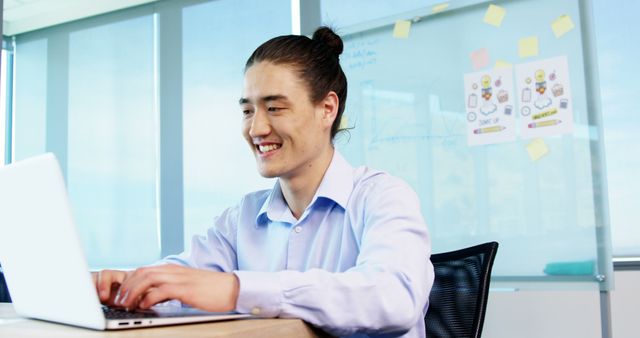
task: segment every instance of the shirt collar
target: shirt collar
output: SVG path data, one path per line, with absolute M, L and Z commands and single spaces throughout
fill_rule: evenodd
M 256 224 L 261 225 L 266 225 L 268 220 L 274 220 L 289 221 L 290 223 L 293 217 L 284 198 L 280 185 L 279 180 L 277 180 L 268 197 L 262 205 L 260 210 L 256 218 Z
M 353 189 L 353 168 L 343 157 L 337 150 L 334 150 L 332 161 L 326 171 L 322 180 L 310 205 L 313 205 L 317 199 L 322 198 L 328 199 L 333 201 L 345 209 L 348 201 Z M 267 219 L 273 221 L 282 221 L 294 223 L 295 221 L 285 200 L 278 180 L 275 184 L 268 197 L 263 204 L 256 218 L 256 224 L 261 225 L 266 223 Z
M 344 209 L 346 209 L 348 200 L 353 190 L 353 168 L 342 156 L 336 149 L 335 151 L 332 160 L 317 190 L 316 195 L 312 201 L 312 205 L 318 197 L 322 197 L 332 200 L 338 204 Z

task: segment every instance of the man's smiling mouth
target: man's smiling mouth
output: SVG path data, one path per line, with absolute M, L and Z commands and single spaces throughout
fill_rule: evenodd
M 267 145 L 257 145 L 257 148 L 260 153 L 266 153 L 280 148 L 282 146 L 279 144 L 271 144 Z

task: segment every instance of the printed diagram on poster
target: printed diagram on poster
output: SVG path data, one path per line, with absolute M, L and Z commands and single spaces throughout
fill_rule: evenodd
M 518 101 L 521 136 L 525 139 L 569 133 L 573 132 L 573 124 L 572 101 L 567 58 L 564 56 L 516 65 L 516 91 L 519 95 Z
M 467 135 L 468 145 L 480 145 L 506 142 L 515 140 L 516 130 L 513 88 L 512 68 L 496 68 L 491 70 L 466 74 L 464 75 L 466 116 L 467 124 Z

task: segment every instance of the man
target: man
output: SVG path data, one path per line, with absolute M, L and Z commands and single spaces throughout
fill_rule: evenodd
M 429 260 L 431 249 L 427 229 L 420 211 L 418 198 L 407 184 L 383 172 L 350 166 L 334 148 L 333 143 L 345 105 L 347 83 L 338 60 L 343 48 L 342 40 L 328 28 L 322 27 L 315 32 L 312 39 L 302 36 L 282 36 L 267 41 L 255 51 L 246 63 L 243 93 L 240 102 L 243 119 L 243 134 L 256 158 L 258 170 L 264 177 L 279 177 L 273 189 L 247 194 L 239 204 L 222 212 L 206 236 L 194 238 L 190 251 L 165 258 L 162 265 L 141 268 L 130 272 L 106 270 L 94 275 L 102 302 L 130 309 L 150 307 L 160 302 L 175 299 L 187 305 L 210 311 L 238 311 L 266 317 L 300 318 L 335 335 L 424 337 L 424 316 L 433 279 L 433 268 Z

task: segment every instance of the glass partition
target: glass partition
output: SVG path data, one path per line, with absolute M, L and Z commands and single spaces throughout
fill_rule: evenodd
M 423 211 L 431 230 L 434 252 L 442 252 L 494 240 L 501 244 L 492 275 L 499 280 L 547 280 L 584 282 L 586 288 L 608 287 L 600 277 L 611 274 L 606 193 L 598 104 L 592 85 L 597 86 L 597 78 L 593 78 L 593 38 L 585 27 L 591 27 L 589 12 L 580 1 L 546 1 L 506 1 L 499 4 L 507 13 L 498 27 L 483 22 L 490 3 L 475 1 L 451 1 L 446 11 L 434 13 L 431 7 L 344 27 L 345 51 L 341 59 L 349 82 L 349 97 L 346 110 L 347 125 L 355 128 L 339 142 L 339 147 L 353 164 L 362 164 L 385 170 L 404 179 L 411 184 L 421 197 Z M 513 140 L 501 140 L 476 146 L 469 135 L 469 119 L 465 75 L 480 72 L 502 75 L 487 84 L 497 88 L 501 82 L 512 94 L 511 111 L 517 124 L 526 117 L 519 109 L 524 106 L 516 86 L 517 68 L 530 62 L 557 58 L 567 58 L 567 89 L 571 98 L 573 127 L 570 132 L 537 137 L 545 149 L 544 156 L 534 159 L 530 150 L 533 138 L 524 137 L 526 125 L 515 132 Z M 560 38 L 555 37 L 550 24 L 563 15 L 570 16 L 575 27 Z M 539 52 L 532 57 L 520 57 L 519 52 L 520 39 L 537 36 Z M 394 36 L 395 20 L 411 20 L 408 36 Z M 482 49 L 489 52 L 484 65 L 474 67 L 472 53 Z M 560 73 L 561 68 L 554 63 L 548 73 Z M 511 65 L 496 71 L 496 61 Z

